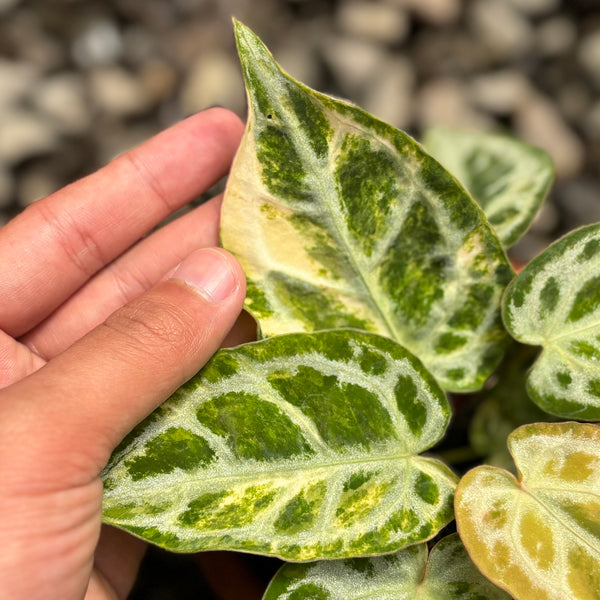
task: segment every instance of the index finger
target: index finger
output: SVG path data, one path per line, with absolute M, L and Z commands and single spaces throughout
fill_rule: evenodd
M 119 157 L 102 169 L 34 204 L 0 230 L 0 296 L 6 300 L 0 315 L 0 328 L 15 337 L 21 336 L 46 317 L 102 267 L 110 262 L 171 213 L 197 196 L 227 173 L 242 134 L 243 124 L 233 113 L 223 109 L 211 109 L 193 116 L 168 129 L 137 148 Z

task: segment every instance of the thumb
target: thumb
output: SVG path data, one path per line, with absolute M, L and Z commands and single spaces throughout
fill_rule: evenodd
M 0 399 L 0 422 L 11 423 L 10 431 L 2 432 L 16 441 L 24 439 L 29 441 L 20 456 L 29 463 L 46 482 L 51 483 L 58 468 L 63 485 L 71 468 L 73 476 L 95 477 L 104 465 L 113 449 L 131 429 L 204 365 L 220 345 L 241 311 L 245 290 L 243 271 L 235 259 L 224 250 L 213 248 L 199 250 L 190 255 L 169 278 L 115 312 L 111 317 L 37 372 L 4 390 Z

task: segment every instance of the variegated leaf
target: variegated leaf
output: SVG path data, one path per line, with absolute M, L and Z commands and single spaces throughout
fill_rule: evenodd
M 463 184 L 483 209 L 505 247 L 510 247 L 523 235 L 532 222 L 549 190 L 554 176 L 552 160 L 545 151 L 505 135 L 478 132 L 458 131 L 441 128 L 431 128 L 424 135 L 424 147 L 438 160 Z
M 239 258 L 249 279 L 247 308 L 258 319 L 264 335 L 350 326 L 376 332 L 394 338 L 418 356 L 447 390 L 468 390 L 480 387 L 501 358 L 505 340 L 499 309 L 501 294 L 513 274 L 502 248 L 480 209 L 459 184 L 409 136 L 380 121 L 356 107 L 313 91 L 284 74 L 262 43 L 246 28 L 237 22 L 236 35 L 250 102 L 247 128 L 229 177 L 223 208 L 221 234 L 222 244 Z
M 136 429 L 114 454 L 104 474 L 104 520 L 171 550 L 233 549 L 275 555 L 294 560 L 356 556 L 388 552 L 430 538 L 451 519 L 455 476 L 439 461 L 418 455 L 442 437 L 451 412 L 443 392 L 417 359 L 390 339 L 354 330 L 338 330 L 307 334 L 289 334 L 218 352 L 200 372 Z
M 600 429 L 597 425 L 568 422 L 525 425 L 509 436 L 509 447 L 521 476 L 519 481 L 506 471 L 492 467 L 477 467 L 465 475 L 457 487 L 455 507 L 459 533 L 472 559 L 486 576 L 519 600 L 600 600 Z
M 392 554 L 374 558 L 361 558 L 342 561 L 323 561 L 301 565 L 287 564 L 280 569 L 266 591 L 263 600 L 472 600 L 509 600 L 509 596 L 484 578 L 470 559 L 457 534 L 453 534 L 444 538 L 435 545 L 428 558 L 427 544 L 418 544 Z
M 509 331 L 518 340 L 527 344 L 543 346 L 543 351 L 529 376 L 527 383 L 529 394 L 542 409 L 554 415 L 581 420 L 600 420 L 600 224 L 594 224 L 574 231 L 557 241 L 531 262 L 515 279 L 507 291 L 504 304 L 504 320 Z

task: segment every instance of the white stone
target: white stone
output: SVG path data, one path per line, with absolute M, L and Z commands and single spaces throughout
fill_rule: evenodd
M 74 41 L 72 47 L 72 54 L 75 61 L 78 65 L 85 68 L 113 63 L 120 57 L 123 45 L 119 30 L 114 22 L 102 19 L 92 22 Z
M 342 87 L 344 92 L 350 96 L 360 93 L 370 82 L 377 71 L 386 58 L 386 53 L 380 45 L 373 42 L 346 37 L 329 37 L 324 40 L 322 51 L 325 61 L 333 72 L 337 81 Z
M 32 96 L 35 106 L 45 115 L 52 120 L 58 130 L 67 134 L 81 134 L 87 129 L 91 122 L 92 116 L 84 85 L 80 77 L 76 73 L 65 72 L 48 78 L 39 82 Z
M 161 102 L 171 96 L 177 84 L 178 78 L 174 68 L 168 61 L 159 58 L 146 60 L 140 68 L 139 76 L 140 82 L 150 98 L 155 102 Z
M 545 56 L 557 56 L 565 53 L 571 49 L 575 43 L 577 38 L 577 31 L 575 23 L 571 20 L 562 16 L 558 16 L 547 20 L 543 22 L 536 28 L 535 37 L 536 50 Z
M 91 101 L 103 112 L 109 115 L 117 117 L 125 117 L 142 113 L 149 108 L 150 99 L 146 91 L 137 78 L 121 67 L 102 67 L 91 70 L 89 80 L 89 92 Z
M 583 37 L 578 50 L 578 58 L 580 63 L 599 85 L 600 83 L 600 29 Z
M 390 4 L 369 2 L 365 0 L 350 0 L 341 4 L 336 15 L 337 23 L 341 30 L 352 36 L 356 36 L 376 41 L 382 43 L 397 43 L 403 41 L 407 35 L 409 22 L 406 13 L 398 7 Z
M 443 126 L 451 128 L 478 130 L 487 130 L 493 128 L 493 121 L 472 106 L 466 89 L 460 82 L 452 78 L 439 78 L 430 81 L 422 88 L 416 101 L 416 106 L 418 113 L 420 126 L 424 128 L 432 126 Z
M 49 121 L 41 116 L 29 110 L 16 108 L 10 111 L 3 112 L 0 116 L 0 162 L 10 165 L 15 164 L 24 159 L 52 151 L 55 147 L 58 140 L 57 132 Z
M 369 112 L 380 119 L 400 129 L 405 129 L 410 126 L 412 119 L 414 92 L 414 73 L 409 60 L 401 56 L 390 56 L 386 61 L 382 62 L 364 93 L 361 104 Z
M 460 17 L 462 9 L 462 0 L 387 0 L 388 3 L 393 3 L 400 7 L 408 9 L 420 18 L 436 26 L 446 26 L 457 22 Z
M 542 148 L 550 154 L 554 162 L 557 176 L 565 178 L 575 175 L 581 168 L 584 156 L 584 150 L 582 142 L 564 120 L 551 100 L 538 93 L 531 93 L 526 102 L 521 104 L 515 114 L 515 121 L 516 133 L 526 141 Z
M 13 8 L 18 4 L 19 4 L 21 0 L 0 0 L 0 14 L 6 12 L 7 12 Z
M 0 59 L 0 111 L 17 104 L 27 96 L 37 80 L 38 74 L 37 70 L 28 63 L 8 60 Z
M 533 35 L 532 28 L 527 19 L 522 16 L 512 5 L 503 0 L 477 0 L 470 8 L 468 15 L 470 25 L 482 42 L 492 51 L 496 58 L 505 59 L 521 55 L 529 49 Z
M 238 113 L 243 112 L 245 104 L 245 94 L 239 68 L 231 55 L 223 51 L 215 50 L 203 53 L 192 66 L 182 89 L 180 97 L 180 106 L 182 113 L 188 115 L 215 105 L 226 107 Z
M 527 97 L 531 90 L 531 86 L 528 80 L 521 72 L 514 70 L 505 70 L 483 75 L 473 79 L 469 86 L 469 93 L 474 104 L 496 114 L 508 114 L 514 111 L 519 104 Z

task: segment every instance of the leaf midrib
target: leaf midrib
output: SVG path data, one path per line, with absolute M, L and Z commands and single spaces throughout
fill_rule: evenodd
M 389 454 L 378 457 L 366 457 L 362 459 L 354 459 L 341 462 L 323 462 L 310 464 L 308 468 L 300 470 L 291 468 L 286 470 L 280 468 L 268 469 L 263 469 L 245 473 L 227 474 L 211 476 L 207 474 L 206 470 L 186 471 L 180 480 L 191 481 L 195 480 L 194 475 L 202 476 L 202 481 L 229 481 L 242 482 L 246 480 L 253 481 L 260 481 L 259 477 L 267 475 L 274 479 L 277 475 L 287 478 L 295 472 L 305 473 L 305 472 L 331 469 L 339 470 L 353 465 L 415 460 L 436 460 L 421 455 L 417 454 Z M 156 478 L 169 477 L 174 473 L 159 474 L 155 477 L 134 481 L 128 478 L 126 487 L 135 487 L 135 494 L 144 488 L 156 488 Z M 182 487 L 178 481 L 168 487 L 162 485 L 161 492 Z M 117 494 L 122 493 L 122 489 L 114 488 Z M 109 496 L 111 492 L 107 491 L 105 495 Z
M 530 490 L 525 482 L 519 480 L 519 484 L 522 491 L 531 498 L 556 521 L 583 545 L 591 550 L 594 555 L 600 557 L 600 548 L 594 547 L 588 540 L 583 537 L 576 531 L 575 531 L 568 525 L 542 500 L 534 494 L 532 490 Z M 541 488 L 533 488 L 537 490 Z
M 319 191 L 324 204 L 327 208 L 338 241 L 344 250 L 354 271 L 358 276 L 363 287 L 371 301 L 371 307 L 374 308 L 381 321 L 385 324 L 393 339 L 398 340 L 402 339 L 398 329 L 376 300 L 377 296 L 365 274 L 354 257 L 353 248 L 345 232 L 345 228 L 341 227 L 331 199 L 338 197 L 335 189 L 331 184 L 331 172 L 329 168 L 334 155 L 331 151 L 331 144 L 328 140 L 327 169 L 323 168 L 323 161 L 318 158 L 309 144 L 297 144 L 295 135 L 291 138 L 303 164 L 311 165 L 307 172 L 311 187 Z M 272 98 L 278 105 L 286 125 L 290 130 L 302 132 L 301 122 L 292 113 L 283 107 L 279 99 L 281 94 L 271 94 Z M 275 67 L 284 79 L 299 87 L 306 94 L 307 89 L 283 72 L 273 60 Z M 319 101 L 319 106 L 328 120 L 335 117 L 330 110 L 325 107 Z M 282 94 L 288 95 L 285 86 L 277 85 Z M 318 97 L 317 93 L 308 93 L 310 102 L 313 96 Z M 316 177 L 315 173 L 324 173 L 326 177 Z M 356 128 L 363 136 L 366 131 Z M 345 128 L 349 128 L 349 123 L 344 123 Z M 336 139 L 335 134 L 332 141 Z M 321 184 L 326 181 L 326 185 Z

